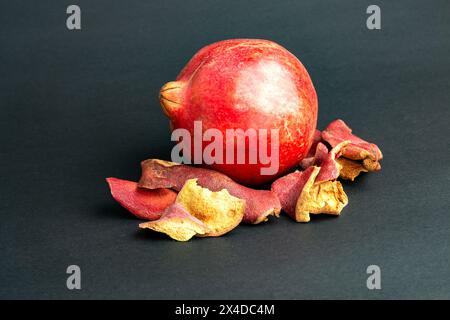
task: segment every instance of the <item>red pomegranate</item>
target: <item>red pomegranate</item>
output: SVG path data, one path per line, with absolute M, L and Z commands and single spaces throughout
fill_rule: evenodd
M 194 140 L 194 121 L 201 121 L 203 133 L 209 129 L 217 129 L 226 137 L 226 129 L 268 129 L 278 129 L 279 148 L 278 149 L 279 161 L 276 172 L 269 175 L 261 173 L 261 169 L 269 165 L 259 160 L 255 163 L 249 163 L 250 149 L 245 150 L 247 160 L 244 164 L 236 162 L 214 163 L 210 167 L 226 174 L 236 181 L 249 185 L 256 185 L 270 181 L 299 163 L 304 157 L 310 147 L 316 127 L 318 107 L 317 96 L 308 72 L 299 60 L 285 48 L 271 41 L 254 39 L 234 39 L 222 41 L 206 46 L 196 53 L 174 81 L 165 84 L 160 92 L 160 102 L 165 113 L 170 119 L 172 130 L 180 128 L 188 130 Z M 272 141 L 269 136 L 267 143 L 270 151 Z M 209 142 L 203 142 L 200 148 L 205 149 Z M 224 140 L 224 160 L 226 157 L 226 149 Z

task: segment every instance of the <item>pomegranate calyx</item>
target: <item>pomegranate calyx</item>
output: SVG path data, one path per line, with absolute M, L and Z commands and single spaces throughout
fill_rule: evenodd
M 181 106 L 182 98 L 182 92 L 184 91 L 185 83 L 182 81 L 172 81 L 167 83 L 161 88 L 159 96 L 160 103 L 162 108 L 164 112 L 167 116 L 171 117 L 177 109 Z

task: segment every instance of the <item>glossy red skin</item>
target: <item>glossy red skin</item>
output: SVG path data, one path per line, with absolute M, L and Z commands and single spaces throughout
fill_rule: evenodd
M 203 131 L 209 128 L 219 129 L 225 138 L 225 129 L 279 129 L 279 171 L 273 176 L 261 175 L 260 169 L 267 166 L 260 163 L 254 164 L 212 164 L 212 168 L 226 174 L 236 181 L 249 185 L 258 185 L 272 180 L 277 176 L 298 164 L 305 156 L 309 150 L 316 127 L 318 107 L 317 96 L 311 80 L 305 68 L 295 56 L 279 45 L 271 41 L 250 39 L 237 39 L 218 42 L 205 47 L 194 56 L 176 78 L 183 86 L 177 101 L 180 104 L 169 113 L 172 129 L 181 128 L 188 129 L 193 137 L 193 124 L 197 119 L 202 121 Z M 205 142 L 203 148 L 210 143 Z M 270 151 L 270 139 L 268 145 Z

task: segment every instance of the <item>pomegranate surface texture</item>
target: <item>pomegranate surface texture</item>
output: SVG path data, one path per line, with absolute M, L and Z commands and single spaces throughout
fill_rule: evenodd
M 316 92 L 309 75 L 302 63 L 289 51 L 272 41 L 252 39 L 234 39 L 219 42 L 203 47 L 188 63 L 175 80 L 164 85 L 160 93 L 160 101 L 165 114 L 169 117 L 172 130 L 185 129 L 190 133 L 192 149 L 190 155 L 182 155 L 194 159 L 194 122 L 201 122 L 201 133 L 211 128 L 223 134 L 223 163 L 213 163 L 208 166 L 229 176 L 236 181 L 249 185 L 256 185 L 268 182 L 298 164 L 306 155 L 311 145 L 317 122 L 318 104 Z M 229 159 L 235 160 L 227 161 L 226 134 L 227 129 L 241 129 L 240 133 L 245 141 L 245 163 L 238 163 L 236 145 Z M 256 151 L 249 141 L 249 135 L 245 134 L 248 129 L 267 130 L 266 136 L 258 135 L 257 156 L 250 154 Z M 275 172 L 262 173 L 261 169 L 271 166 L 260 157 L 261 148 L 265 148 L 273 161 L 277 161 Z M 278 129 L 278 159 L 272 155 L 271 147 L 275 144 L 271 129 Z M 202 141 L 199 146 L 203 151 L 214 139 Z M 256 161 L 250 162 L 251 157 L 257 157 Z

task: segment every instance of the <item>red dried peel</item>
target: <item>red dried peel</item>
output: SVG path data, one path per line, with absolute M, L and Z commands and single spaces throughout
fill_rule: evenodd
M 342 156 L 349 159 L 356 160 L 362 160 L 366 168 L 371 171 L 381 170 L 379 162 L 383 157 L 380 149 L 374 144 L 366 141 L 353 134 L 351 128 L 348 127 L 343 120 L 337 119 L 330 123 L 322 133 L 322 138 L 333 147 L 344 141 L 349 140 L 351 143 L 342 150 Z
M 278 196 L 282 205 L 283 210 L 292 218 L 298 222 L 306 222 L 310 221 L 310 214 L 318 214 L 322 213 L 335 215 L 339 215 L 341 211 L 348 203 L 348 199 L 344 191 L 340 182 L 335 180 L 331 181 L 318 181 L 316 180 L 320 171 L 320 167 L 312 166 L 302 172 L 295 172 L 278 179 L 272 185 L 272 189 Z
M 321 142 L 322 140 L 321 131 L 316 129 L 313 136 L 313 141 L 311 146 L 309 150 L 307 155 L 306 155 L 305 159 L 314 156 L 316 152 L 316 148 L 320 141 Z
M 151 190 L 139 188 L 137 183 L 135 182 L 110 177 L 105 179 L 109 185 L 111 193 L 114 199 L 126 209 L 138 218 L 146 220 L 155 220 L 160 218 L 164 210 L 173 203 L 174 203 L 177 195 L 177 193 L 172 190 L 163 188 Z
M 182 188 L 185 182 L 190 179 L 197 179 L 199 185 L 214 192 L 220 191 L 225 188 L 231 195 L 246 201 L 245 212 L 243 222 L 255 224 L 266 221 L 269 215 L 273 215 L 278 216 L 281 209 L 281 205 L 275 193 L 268 190 L 257 190 L 242 186 L 223 174 L 212 170 L 184 165 L 166 161 L 154 159 L 150 159 L 142 162 L 142 175 L 138 185 L 143 188 L 153 189 L 158 188 L 172 188 L 178 191 Z
M 314 157 L 308 159 L 308 161 L 301 161 L 300 166 L 305 169 L 312 166 L 316 166 L 320 167 L 320 171 L 315 181 L 315 182 L 319 182 L 333 180 L 338 179 L 340 171 L 340 166 L 336 160 L 340 155 L 342 151 L 346 146 L 350 144 L 350 141 L 343 141 L 337 145 L 329 151 L 327 147 L 323 143 L 319 142 L 317 145 L 316 150 Z
M 321 135 L 321 131 L 320 131 L 316 129 L 314 134 L 313 137 L 313 141 L 311 146 L 307 154 L 300 163 L 300 166 L 306 168 L 312 165 L 313 165 L 314 159 L 314 158 L 318 144 L 322 141 Z
M 329 150 L 328 149 L 323 143 L 319 142 L 316 146 L 314 152 L 311 156 L 300 161 L 300 166 L 304 169 L 308 168 L 315 165 L 321 166 L 320 165 L 327 156 Z
M 319 165 L 320 167 L 320 171 L 315 181 L 318 182 L 334 180 L 339 177 L 340 169 L 340 165 L 335 161 L 340 155 L 342 151 L 346 146 L 351 143 L 348 141 L 344 141 L 333 147 L 331 151 L 325 156 L 324 156 Z
M 286 175 L 276 180 L 272 183 L 271 190 L 278 196 L 283 210 L 291 217 L 295 220 L 295 211 L 297 200 L 305 184 L 308 180 L 314 170 L 314 167 L 310 167 L 303 171 L 296 171 L 292 173 Z

